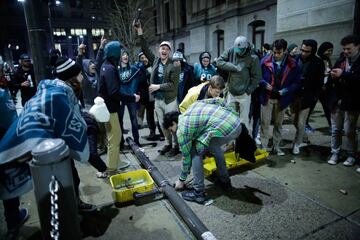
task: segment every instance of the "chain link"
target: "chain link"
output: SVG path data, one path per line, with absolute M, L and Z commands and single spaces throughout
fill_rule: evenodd
M 56 240 L 60 239 L 59 238 L 59 227 L 58 208 L 58 196 L 59 184 L 55 177 L 56 176 L 52 176 L 49 185 L 49 191 L 51 195 L 50 199 L 51 203 L 51 222 L 50 220 L 51 226 L 51 231 L 50 233 L 51 239 Z

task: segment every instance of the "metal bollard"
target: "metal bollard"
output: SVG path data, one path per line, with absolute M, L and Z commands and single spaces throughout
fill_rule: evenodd
M 75 195 L 72 172 L 70 162 L 68 147 L 62 139 L 46 139 L 39 144 L 32 152 L 33 158 L 30 163 L 30 169 L 33 181 L 34 190 L 41 227 L 42 235 L 43 239 L 81 239 L 81 235 L 78 212 L 78 201 Z

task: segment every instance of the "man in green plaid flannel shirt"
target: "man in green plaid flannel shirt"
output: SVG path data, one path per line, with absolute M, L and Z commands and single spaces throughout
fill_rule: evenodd
M 226 107 L 223 99 L 219 98 L 207 99 L 195 102 L 181 115 L 175 112 L 165 114 L 164 127 L 176 133 L 180 149 L 183 155 L 183 164 L 181 173 L 179 179 L 176 183 L 175 187 L 178 191 L 184 188 L 184 183 L 192 166 L 194 178 L 193 190 L 183 192 L 182 195 L 185 200 L 201 203 L 205 202 L 204 187 L 203 156 L 208 149 L 213 153 L 216 161 L 218 178 L 217 183 L 226 190 L 231 189 L 231 184 L 224 157 L 224 153 L 221 146 L 229 142 L 238 138 L 242 133 L 248 136 L 247 140 L 253 147 L 248 148 L 247 152 L 251 151 L 249 159 L 253 160 L 256 147 L 254 142 L 248 134 L 246 127 L 241 122 L 238 114 L 229 107 Z

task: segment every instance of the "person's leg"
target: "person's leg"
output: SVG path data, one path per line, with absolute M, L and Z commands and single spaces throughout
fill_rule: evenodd
M 268 148 L 269 136 L 269 132 L 270 124 L 272 116 L 273 105 L 273 101 L 271 98 L 266 105 L 261 106 L 261 116 L 260 120 L 261 124 L 260 135 L 261 140 L 262 148 L 266 150 Z
M 110 121 L 105 124 L 107 137 L 108 141 L 108 161 L 109 171 L 113 171 L 117 170 L 120 159 L 119 155 L 120 147 L 120 143 L 121 139 L 120 138 L 121 130 L 117 113 L 110 113 Z
M 120 102 L 120 108 L 118 114 L 119 121 L 121 132 L 120 130 L 121 146 L 120 144 L 121 148 L 124 144 L 125 143 L 123 133 L 124 132 L 123 129 L 124 129 L 123 120 L 125 109 L 126 103 L 122 102 Z
M 303 141 L 303 139 L 305 131 L 305 125 L 306 119 L 309 113 L 310 109 L 311 108 L 307 108 L 305 109 L 301 109 L 297 112 L 296 116 L 297 114 L 296 128 L 297 130 L 295 135 L 294 144 L 300 145 Z M 295 123 L 294 124 L 295 126 Z
M 4 214 L 7 226 L 8 231 L 10 231 L 17 227 L 20 222 L 20 208 L 19 210 L 20 202 L 19 197 L 15 197 L 17 198 L 7 199 L 9 200 L 3 200 L 4 212 Z
M 147 101 L 145 105 L 146 113 L 146 118 L 147 122 L 150 132 L 149 138 L 151 134 L 152 137 L 155 137 L 156 126 L 155 122 L 154 109 L 154 101 L 148 102 Z
M 247 128 L 249 128 L 249 113 L 250 109 L 251 95 L 244 94 L 240 96 L 236 96 L 236 101 L 238 102 L 239 106 L 239 114 L 241 122 L 244 123 Z
M 173 146 L 171 150 L 171 151 L 168 152 L 167 156 L 170 157 L 176 156 L 176 155 L 180 153 L 180 152 L 177 139 L 176 133 L 171 132 L 171 134 Z M 168 104 L 166 104 L 165 109 L 165 113 L 173 112 L 174 111 L 178 111 L 178 107 L 177 100 L 174 100 L 174 101 Z
M 155 100 L 155 110 L 160 126 L 163 133 L 166 139 L 167 143 L 160 151 L 160 154 L 163 155 L 171 150 L 172 146 L 172 135 L 168 129 L 163 128 L 163 124 L 165 111 L 165 102 L 162 100 Z
M 345 111 L 344 121 L 345 139 L 345 148 L 347 151 L 348 156 L 344 163 L 342 163 L 346 166 L 351 166 L 355 164 L 355 154 L 357 151 L 358 142 L 357 138 L 356 129 L 356 124 L 359 116 L 359 112 L 354 111 L 350 112 L 351 111 Z
M 106 171 L 107 167 L 103 160 L 100 157 L 97 150 L 97 131 L 95 130 L 88 130 L 87 132 L 88 138 L 90 155 L 89 159 L 89 163 L 100 172 L 102 172 Z
M 331 112 L 328 105 L 327 101 L 326 92 L 325 90 L 322 90 L 319 97 L 319 100 L 322 105 L 323 110 L 329 126 L 331 127 L 331 121 L 330 116 Z
M 338 106 L 336 106 L 331 112 L 331 152 L 332 154 L 327 162 L 329 163 L 327 164 L 333 165 L 337 164 L 337 163 L 339 159 L 340 148 L 342 143 L 342 132 L 344 116 L 344 112 L 340 110 Z
M 284 155 L 280 148 L 280 143 L 282 139 L 282 128 L 285 111 L 285 109 L 281 109 L 279 100 L 276 100 L 276 102 L 274 106 L 274 121 L 273 140 L 273 146 L 278 155 Z
M 143 122 L 145 111 L 145 106 L 142 102 L 141 104 L 139 103 L 135 104 L 137 105 L 137 115 L 136 117 L 138 126 L 140 126 L 144 123 Z
M 136 103 L 128 103 L 127 106 L 129 112 L 132 129 L 132 133 L 134 140 L 134 142 L 138 144 L 139 146 L 139 134 L 137 120 L 136 118 L 137 114 L 137 108 Z

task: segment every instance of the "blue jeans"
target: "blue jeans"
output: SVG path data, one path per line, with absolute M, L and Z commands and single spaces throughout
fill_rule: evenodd
M 123 120 L 125 108 L 126 105 L 130 116 L 130 117 L 132 129 L 132 134 L 135 142 L 138 143 L 139 141 L 139 134 L 137 120 L 137 103 L 134 102 L 128 103 L 121 102 L 120 105 L 119 118 L 121 129 L 123 129 Z M 124 142 L 123 135 L 121 137 L 122 141 L 121 139 L 122 144 Z
M 241 131 L 241 124 L 236 129 L 227 136 L 219 138 L 212 138 L 208 148 L 214 156 L 216 162 L 217 170 L 217 175 L 221 182 L 229 182 L 229 175 L 227 169 L 223 150 L 222 150 L 221 146 L 235 139 L 240 135 Z M 198 153 L 193 145 L 191 152 L 192 166 L 194 181 L 193 186 L 195 190 L 200 191 L 204 191 L 205 187 L 204 182 L 204 176 L 203 165 L 204 153 Z

